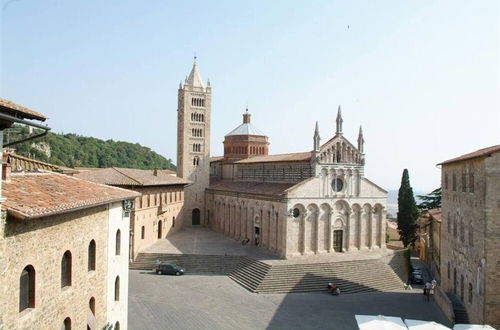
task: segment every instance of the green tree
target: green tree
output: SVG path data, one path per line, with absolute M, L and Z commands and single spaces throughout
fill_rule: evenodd
M 422 211 L 434 209 L 441 208 L 441 203 L 442 191 L 441 187 L 434 190 L 428 194 L 426 195 L 420 195 L 416 196 L 422 201 L 417 206 L 420 211 Z
M 398 230 L 401 239 L 405 247 L 413 243 L 417 238 L 416 232 L 417 226 L 416 221 L 418 217 L 419 213 L 414 197 L 412 188 L 410 184 L 409 174 L 407 169 L 404 169 L 400 188 L 398 194 L 398 211 L 397 218 Z

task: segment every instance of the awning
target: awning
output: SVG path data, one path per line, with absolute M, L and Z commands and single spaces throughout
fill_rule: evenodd
M 395 317 L 379 315 L 355 315 L 358 326 L 360 330 L 407 330 L 406 325 L 400 317 Z
M 437 323 L 433 321 L 426 321 L 410 319 L 405 319 L 404 321 L 407 326 L 409 330 L 449 330 L 452 329 L 441 324 Z

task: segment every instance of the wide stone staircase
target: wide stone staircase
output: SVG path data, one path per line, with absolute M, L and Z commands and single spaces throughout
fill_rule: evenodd
M 241 260 L 242 257 L 238 256 L 210 255 L 182 254 L 143 253 L 140 253 L 134 262 L 130 263 L 129 268 L 139 270 L 147 270 L 151 271 L 156 265 L 158 260 L 162 263 L 171 264 L 175 264 L 186 269 L 186 274 L 214 274 L 225 275 L 231 272 Z
M 365 260 L 307 264 L 280 264 L 270 265 L 247 258 L 243 259 L 229 275 L 229 277 L 252 292 L 261 293 L 289 293 L 312 292 L 326 292 L 326 287 L 329 282 L 333 283 L 340 288 L 341 294 L 384 291 L 394 291 L 403 289 L 403 283 L 390 267 L 379 260 Z

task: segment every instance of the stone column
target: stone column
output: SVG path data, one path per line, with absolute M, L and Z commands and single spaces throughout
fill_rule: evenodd
M 327 234 L 328 235 L 327 242 L 327 247 L 328 245 L 327 252 L 330 253 L 331 253 L 333 249 L 333 241 L 332 222 L 333 210 L 330 210 L 327 214 L 328 218 L 327 219 L 328 226 L 326 235 Z

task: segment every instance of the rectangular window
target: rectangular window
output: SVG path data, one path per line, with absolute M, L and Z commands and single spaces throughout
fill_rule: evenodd
M 456 179 L 456 175 L 457 174 L 453 173 L 452 178 L 452 190 L 455 191 L 456 191 L 456 186 L 457 184 Z
M 466 192 L 466 173 L 462 173 L 462 192 Z
M 474 193 L 474 173 L 469 173 L 469 192 Z

